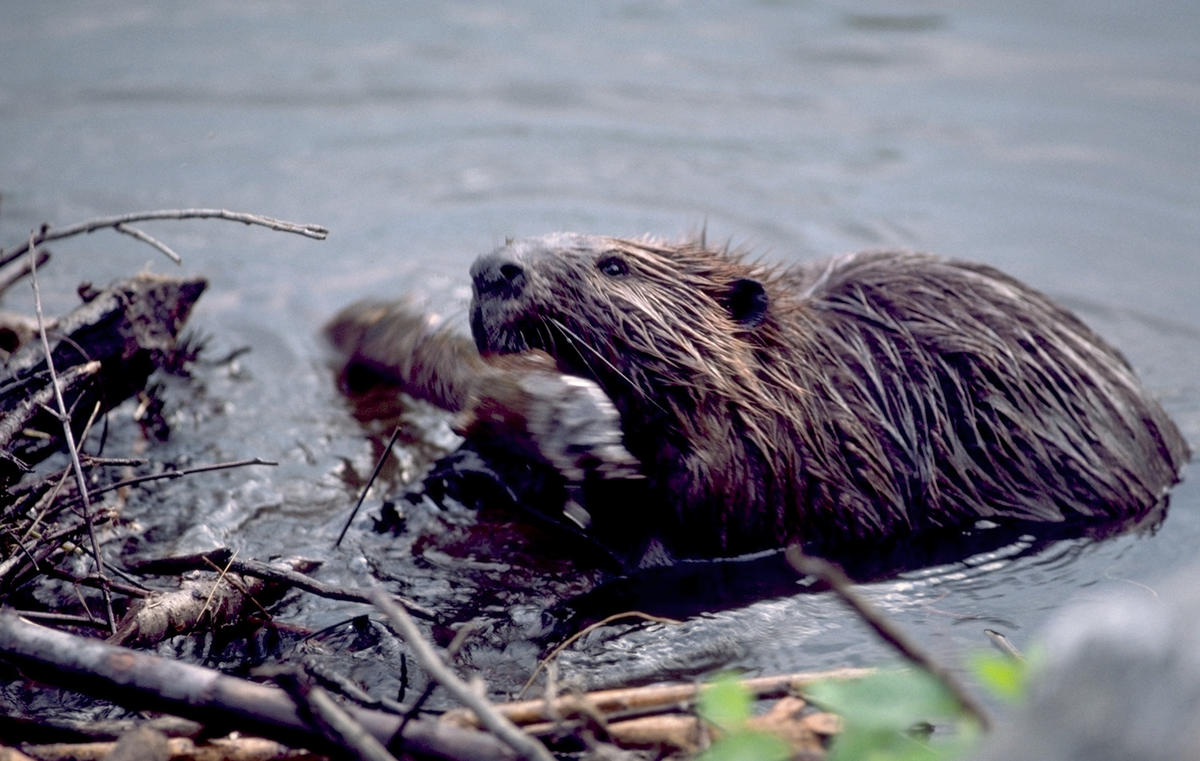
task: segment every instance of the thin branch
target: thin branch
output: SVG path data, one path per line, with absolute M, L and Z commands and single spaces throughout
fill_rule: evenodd
M 29 274 L 29 266 L 27 262 L 22 262 L 17 266 L 13 267 L 11 271 L 7 271 L 0 273 L 0 293 L 2 293 L 21 279 Z M 37 266 L 42 266 L 49 260 L 50 256 L 49 252 L 44 250 L 39 250 L 37 254 Z
M 363 488 L 356 504 L 346 521 L 333 547 L 337 549 L 366 497 L 368 492 L 379 474 L 400 433 L 400 427 L 397 425 L 383 451 L 378 459 L 370 476 Z
M 32 232 L 29 243 L 30 260 L 30 273 L 34 295 L 36 319 L 39 333 L 52 383 L 58 415 L 63 427 L 64 435 L 78 487 L 83 503 L 83 512 L 98 576 L 105 578 L 103 561 L 96 536 L 93 517 L 86 479 L 84 475 L 71 425 L 71 417 L 67 411 L 53 361 L 51 348 L 46 330 L 37 276 L 37 250 Z M 105 605 L 107 624 L 111 635 L 116 633 L 115 618 L 113 613 L 111 593 L 105 585 L 101 590 Z
M 245 576 L 251 576 L 290 585 L 298 589 L 330 599 L 373 604 L 373 599 L 369 594 L 352 588 L 337 587 L 320 581 L 300 571 L 254 560 L 233 560 L 232 551 L 227 548 L 219 548 L 208 552 L 178 557 L 154 559 L 129 563 L 127 567 L 133 572 L 139 574 L 172 575 L 195 569 L 211 570 L 216 566 L 227 564 L 230 571 Z M 431 621 L 437 620 L 434 612 L 398 595 L 397 600 L 416 617 Z
M 131 223 L 150 220 L 172 220 L 214 218 L 267 227 L 273 230 L 298 234 L 312 239 L 323 240 L 328 236 L 328 229 L 320 225 L 295 223 L 258 215 L 221 209 L 193 208 L 135 212 L 122 215 L 97 218 L 64 228 L 54 229 L 44 226 L 32 235 L 30 240 L 22 243 L 10 251 L 0 254 L 0 266 L 18 258 L 32 247 L 48 241 L 56 240 L 110 227 L 114 228 Z
M 876 634 L 893 647 L 904 657 L 936 678 L 968 714 L 972 715 L 983 729 L 989 729 L 990 719 L 984 708 L 952 673 L 916 644 L 898 627 L 888 619 L 854 589 L 852 580 L 837 566 L 825 560 L 804 554 L 797 546 L 791 546 L 786 553 L 787 560 L 801 573 L 813 576 L 827 583 L 835 594 L 843 600 Z
M 552 649 L 538 664 L 525 683 L 517 694 L 518 698 L 523 697 L 533 684 L 541 670 L 545 667 L 560 653 L 572 644 L 593 631 L 612 622 L 628 618 L 639 618 L 650 622 L 668 624 L 680 624 L 680 620 L 657 616 L 638 611 L 618 612 L 586 627 L 572 635 Z
M 523 758 L 539 761 L 554 761 L 553 757 L 542 743 L 524 733 L 511 722 L 496 711 L 494 706 L 446 666 L 437 655 L 433 648 L 423 637 L 411 618 L 403 608 L 393 602 L 387 592 L 378 587 L 371 591 L 372 601 L 389 619 L 409 646 L 422 668 L 458 700 L 471 709 L 485 727 Z
M 307 684 L 298 673 L 283 673 L 276 676 L 275 681 L 287 692 L 298 705 L 303 705 L 308 709 L 306 718 L 328 739 L 341 747 L 345 755 L 364 761 L 397 761 L 380 740 L 372 735 L 332 697 L 330 693 L 320 686 Z
M 278 466 L 277 462 L 265 460 L 260 458 L 250 458 L 241 460 L 210 464 L 152 474 L 131 477 L 100 487 L 91 490 L 89 494 L 93 497 L 128 486 L 156 480 L 174 479 L 193 474 L 255 465 Z
M 579 714 L 602 715 L 609 721 L 689 709 L 707 685 L 702 682 L 668 683 L 608 689 L 581 694 L 560 695 L 548 701 L 545 697 L 498 704 L 496 710 L 517 725 L 524 726 L 553 720 L 555 716 Z M 825 681 L 859 679 L 874 673 L 872 669 L 858 668 L 840 668 L 830 670 L 744 678 L 737 681 L 755 699 L 777 698 L 796 693 L 803 694 L 812 684 Z M 456 726 L 479 727 L 479 721 L 464 708 L 455 708 L 443 715 L 442 721 Z
M 157 249 L 177 264 L 182 264 L 182 257 L 171 249 L 165 244 L 141 230 L 121 223 L 114 225 L 115 230 L 130 236 L 151 246 Z

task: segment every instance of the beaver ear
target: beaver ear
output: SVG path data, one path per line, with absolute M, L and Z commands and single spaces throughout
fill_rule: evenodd
M 734 281 L 730 284 L 722 302 L 734 321 L 748 328 L 756 327 L 764 321 L 769 305 L 769 298 L 761 282 L 753 279 L 743 278 Z

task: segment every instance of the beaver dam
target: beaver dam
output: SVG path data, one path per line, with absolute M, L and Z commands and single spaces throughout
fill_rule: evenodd
M 325 448 L 219 457 L 239 445 L 220 434 L 235 417 L 248 349 L 187 326 L 206 281 L 148 274 L 79 289 L 79 306 L 51 317 L 35 284 L 33 314 L 5 319 L 3 558 L 0 562 L 0 662 L 7 673 L 0 739 L 39 759 L 107 752 L 117 742 L 169 758 L 202 746 L 219 757 L 294 757 L 294 751 L 452 758 L 552 757 L 622 747 L 652 756 L 694 754 L 709 744 L 767 738 L 801 757 L 821 757 L 843 726 L 828 690 L 901 658 L 930 673 L 956 710 L 938 718 L 961 728 L 986 726 L 989 712 L 935 632 L 904 626 L 912 608 L 981 588 L 998 568 L 1037 570 L 1086 550 L 1107 534 L 1154 531 L 1187 445 L 1115 351 L 1053 303 L 993 270 L 913 255 L 850 257 L 804 270 L 778 270 L 706 248 L 578 236 L 513 241 L 474 264 L 473 343 L 411 302 L 363 302 L 342 312 L 329 327 L 340 352 L 323 381 L 351 395 L 321 414 L 360 428 L 361 451 L 334 459 Z M 222 218 L 323 239 L 325 229 L 210 208 L 131 214 L 38 231 L 6 252 L 4 283 L 33 283 L 57 265 L 47 247 L 92 230 L 117 229 L 177 258 L 173 248 L 135 226 L 161 219 Z M 786 468 L 818 458 L 831 422 L 801 426 L 823 394 L 859 414 L 837 438 L 858 458 L 796 481 Z M 277 554 L 251 532 L 218 546 L 209 532 L 234 503 L 259 504 L 267 525 L 287 525 L 289 553 Z M 1027 350 L 1037 371 L 1013 381 L 963 355 L 1020 324 L 1008 352 Z M 826 342 L 824 352 L 873 351 L 880 363 L 840 361 L 838 373 L 805 373 L 792 360 L 819 361 L 817 337 L 831 338 L 820 309 L 867 327 Z M 724 725 L 705 684 L 730 667 L 743 672 L 736 700 L 759 702 L 757 716 Z M 898 312 L 920 281 L 942 298 L 971 289 L 977 326 L 940 301 L 935 309 Z M 901 410 L 900 361 L 910 390 L 960 393 L 951 407 Z M 330 459 L 324 481 L 298 481 L 288 459 Z M 922 328 L 888 343 L 879 306 Z M 940 356 L 952 379 L 912 371 L 921 350 Z M 862 630 L 859 647 L 829 650 L 827 637 L 850 626 Z M 883 580 L 859 589 L 812 553 L 833 556 L 860 580 Z M 962 437 L 965 409 L 997 440 Z M 1032 420 L 1009 441 L 995 434 L 1018 413 Z M 659 321 L 664 304 L 703 319 Z M 971 639 L 1008 624 L 982 615 Z M 916 494 L 920 474 L 941 484 L 937 494 Z M 994 466 L 1015 449 L 1033 465 Z M 904 473 L 904 481 L 879 482 L 886 468 Z M 1085 429 L 1054 417 L 1066 413 L 1089 421 Z M 1054 470 L 1038 449 L 1057 444 Z M 1044 407 L 1016 409 L 1016 400 L 1036 397 Z M 888 272 L 899 274 L 905 290 L 890 292 Z M 1033 497 L 1011 507 L 997 493 Z M 980 500 L 950 491 L 968 483 Z M 822 513 L 836 491 L 839 514 Z M 558 298 L 570 282 L 575 303 Z

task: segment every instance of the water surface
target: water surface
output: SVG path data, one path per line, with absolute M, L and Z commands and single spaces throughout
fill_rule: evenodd
M 1011 272 L 1062 300 L 1123 349 L 1193 442 L 1200 440 L 1200 47 L 1200 6 L 1184 0 L 1123 4 L 1006 2 L 508 3 L 317 4 L 243 1 L 184 6 L 107 3 L 5 3 L 0 40 L 0 245 L 14 245 L 33 227 L 146 208 L 218 206 L 327 225 L 333 233 L 321 243 L 221 222 L 158 223 L 146 228 L 184 253 L 184 270 L 212 280 L 192 320 L 219 353 L 246 344 L 251 353 L 168 389 L 175 435 L 154 457 L 177 465 L 256 456 L 280 461 L 279 468 L 225 473 L 148 490 L 128 508 L 149 527 L 140 551 L 159 555 L 231 544 L 249 557 L 304 553 L 326 559 L 325 578 L 359 584 L 377 576 L 464 619 L 478 613 L 511 628 L 467 651 L 501 693 L 527 677 L 538 651 L 518 636 L 549 600 L 520 592 L 549 566 L 562 571 L 561 593 L 588 579 L 548 546 L 544 565 L 523 566 L 529 547 L 495 558 L 471 550 L 471 516 L 452 516 L 441 550 L 373 534 L 364 515 L 339 552 L 328 550 L 388 429 L 357 422 L 334 387 L 317 334 L 322 321 L 356 297 L 418 292 L 454 320 L 464 318 L 470 260 L 508 237 L 558 230 L 675 237 L 702 229 L 784 263 L 860 248 L 905 247 L 984 261 Z M 1144 589 L 1193 556 L 1200 536 L 1200 492 L 1190 472 L 1159 531 L 1100 543 L 1066 542 L 1032 556 L 992 555 L 870 586 L 866 592 L 945 659 L 986 647 L 983 628 L 999 629 L 1021 646 L 1060 603 L 1116 584 Z M 588 683 L 737 667 L 763 672 L 875 663 L 891 657 L 838 604 L 822 596 L 800 595 L 616 636 L 612 630 L 564 657 L 562 673 Z M 104 281 L 139 269 L 176 270 L 153 251 L 112 232 L 57 243 L 43 282 L 50 310 L 67 308 L 78 280 Z M 454 444 L 443 417 L 418 408 L 406 416 L 408 443 L 384 478 L 392 488 L 417 475 L 434 451 Z M 285 605 L 281 617 L 313 628 L 334 624 L 362 609 L 301 596 Z M 2 306 L 28 309 L 28 294 L 18 291 Z

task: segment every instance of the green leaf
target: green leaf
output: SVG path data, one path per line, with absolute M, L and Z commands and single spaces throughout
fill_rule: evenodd
M 978 654 L 971 659 L 971 665 L 979 681 L 995 695 L 1010 702 L 1016 702 L 1024 697 L 1027 685 L 1028 667 L 1026 662 L 1011 657 L 993 653 Z
M 894 670 L 879 672 L 858 680 L 820 682 L 804 690 L 810 700 L 840 715 L 844 722 L 843 731 L 834 739 L 828 761 L 946 761 L 961 758 L 975 740 L 974 724 L 965 721 L 962 709 L 941 683 L 925 671 Z M 910 730 L 921 722 L 941 719 L 956 726 L 955 735 L 932 740 L 914 733 Z
M 763 732 L 744 730 L 724 736 L 697 757 L 697 761 L 784 761 L 792 756 L 788 744 L 778 737 Z
M 735 675 L 727 674 L 718 677 L 701 691 L 698 701 L 697 708 L 700 715 L 706 720 L 724 730 L 734 730 L 740 728 L 750 716 L 752 699 L 750 695 Z
M 940 682 L 925 671 L 892 670 L 879 672 L 856 680 L 831 680 L 811 685 L 805 692 L 812 701 L 842 716 L 847 726 L 894 731 L 904 731 L 920 721 L 959 716 L 962 709 Z

